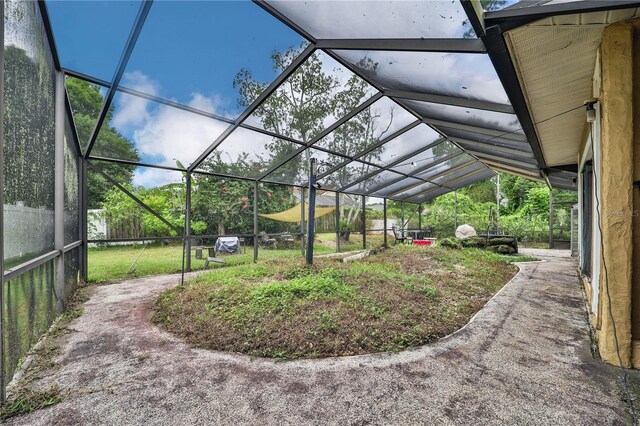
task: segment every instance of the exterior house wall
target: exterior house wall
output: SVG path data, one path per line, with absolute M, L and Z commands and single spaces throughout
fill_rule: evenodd
M 615 365 L 640 367 L 640 223 L 636 213 L 640 208 L 640 191 L 634 188 L 633 182 L 640 179 L 640 119 L 634 119 L 634 111 L 640 111 L 640 51 L 639 47 L 640 19 L 611 25 L 604 30 L 594 76 L 594 95 L 598 100 L 598 120 L 591 128 L 591 135 L 585 131 L 590 140 L 584 142 L 578 164 L 582 164 L 593 154 L 594 166 L 594 217 L 592 247 L 592 281 L 583 280 L 590 303 L 593 324 L 596 330 L 600 355 L 605 361 Z
M 634 368 L 640 368 L 640 186 L 636 185 L 633 190 L 633 206 L 632 217 L 633 239 L 632 276 L 632 362 Z M 634 118 L 633 123 L 633 140 L 634 182 L 640 182 L 640 68 L 640 19 L 632 20 L 633 30 L 633 114 Z

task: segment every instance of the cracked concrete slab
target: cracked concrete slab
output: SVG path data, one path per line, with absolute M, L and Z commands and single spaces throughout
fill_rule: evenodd
M 76 331 L 66 336 L 57 360 L 61 366 L 39 381 L 40 387 L 56 383 L 68 396 L 59 404 L 7 421 L 11 425 L 111 424 L 125 425 L 276 424 L 280 425 L 409 424 L 627 424 L 631 421 L 621 397 L 616 369 L 592 359 L 582 291 L 576 273 L 576 264 L 565 251 L 524 250 L 524 254 L 542 257 L 548 261 L 522 264 L 520 273 L 459 332 L 431 344 L 406 352 L 317 360 L 281 362 L 193 348 L 149 322 L 154 298 L 162 291 L 178 284 L 179 276 L 150 277 L 97 287 L 85 307 L 85 313 L 69 325 Z

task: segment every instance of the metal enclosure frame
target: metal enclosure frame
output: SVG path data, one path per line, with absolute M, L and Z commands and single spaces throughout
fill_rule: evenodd
M 409 39 L 317 39 L 269 3 L 260 0 L 255 3 L 306 39 L 309 44 L 285 70 L 234 120 L 216 115 L 175 101 L 124 87 L 120 83 L 152 5 L 153 0 L 143 0 L 111 81 L 105 81 L 78 71 L 61 67 L 45 1 L 39 0 L 38 5 L 56 70 L 55 169 L 55 249 L 7 270 L 0 264 L 3 288 L 5 282 L 53 259 L 57 262 L 56 293 L 59 313 L 64 309 L 64 253 L 80 248 L 80 276 L 86 282 L 88 267 L 88 175 L 91 164 L 104 162 L 182 172 L 186 173 L 185 225 L 182 230 L 170 225 L 178 235 L 137 240 L 167 239 L 182 240 L 186 251 L 185 270 L 191 269 L 191 194 L 193 173 L 254 182 L 254 233 L 245 235 L 254 238 L 254 261 L 258 261 L 258 189 L 261 182 L 283 184 L 269 179 L 271 174 L 310 147 L 346 159 L 322 175 L 319 179 L 356 161 L 378 168 L 338 188 L 329 189 L 336 193 L 336 207 L 339 211 L 341 192 L 361 196 L 363 211 L 366 197 L 409 178 L 417 179 L 421 184 L 432 183 L 434 187 L 414 195 L 401 197 L 394 196 L 418 185 L 411 182 L 383 198 L 384 241 L 387 245 L 387 199 L 422 205 L 431 195 L 456 190 L 460 182 L 466 183 L 486 178 L 493 173 L 491 167 L 521 170 L 528 177 L 549 180 L 544 157 L 527 104 L 503 36 L 505 31 L 547 16 L 640 6 L 638 1 L 608 1 L 590 5 L 580 2 L 483 13 L 480 0 L 460 0 L 478 38 L 460 39 L 419 38 Z M 227 123 L 228 127 L 186 168 L 165 166 L 92 155 L 92 151 L 117 92 L 124 93 Z M 322 51 L 375 89 L 377 93 L 331 125 L 307 143 L 252 126 L 245 120 L 255 111 L 313 54 Z M 339 55 L 335 50 L 361 50 L 417 52 L 443 52 L 488 55 L 507 94 L 510 104 L 404 90 L 390 90 L 368 77 Z M 234 176 L 198 169 L 204 160 L 238 127 L 297 144 L 297 149 L 282 161 L 272 165 L 258 177 Z M 351 156 L 321 147 L 315 143 L 385 96 L 414 116 L 415 120 L 372 146 Z M 107 93 L 86 150 L 82 152 L 64 82 L 67 75 L 106 87 Z M 406 104 L 408 100 L 515 115 L 519 119 L 523 134 L 485 128 L 454 120 L 449 121 L 424 117 Z M 70 120 L 79 162 L 79 234 L 77 240 L 64 245 L 64 128 L 66 119 Z M 420 125 L 426 125 L 441 136 L 436 141 L 423 145 L 385 165 L 366 161 L 367 154 Z M 410 173 L 399 173 L 394 167 L 448 140 L 463 152 L 446 157 Z M 361 192 L 348 191 L 352 187 L 385 171 L 392 171 L 399 175 L 398 180 L 387 181 Z M 502 147 L 489 154 L 479 149 L 498 137 L 529 144 L 531 150 Z M 469 161 L 441 172 L 427 179 L 419 178 L 418 174 L 464 154 L 469 155 Z M 3 187 L 4 139 L 3 124 L 4 96 L 0 86 L 0 182 Z M 434 181 L 476 161 L 484 167 L 453 179 Z M 286 185 L 300 188 L 302 193 L 300 234 L 304 253 L 305 227 L 305 183 Z M 448 135 L 442 128 L 472 132 L 483 137 L 481 142 Z M 106 175 L 112 183 L 167 225 L 171 223 Z M 5 396 L 4 356 L 1 356 L 0 402 Z M 0 334 L 4 335 L 4 305 L 3 290 L 0 294 Z M 336 214 L 336 249 L 340 250 L 340 216 Z M 4 58 L 0 56 L 0 81 L 4 81 Z M 363 244 L 366 248 L 366 214 L 363 214 Z M 0 352 L 4 353 L 4 339 L 0 339 Z M 522 159 L 532 153 L 536 160 Z M 0 232 L 0 242 L 4 241 L 3 228 Z M 4 46 L 4 9 L 2 18 Z M 126 239 L 106 240 L 100 241 L 122 241 Z

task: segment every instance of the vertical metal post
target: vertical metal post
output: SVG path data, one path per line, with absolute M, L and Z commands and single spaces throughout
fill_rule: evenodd
M 362 202 L 362 233 L 363 249 L 366 249 L 366 233 L 367 229 L 366 222 L 366 200 L 365 195 L 361 196 Z
M 496 234 L 500 236 L 500 230 L 499 232 L 500 226 L 499 227 L 500 214 L 500 175 L 496 173 Z
M 303 186 L 301 189 L 301 253 L 304 257 L 305 253 L 305 199 L 305 189 Z
M 405 236 L 405 232 L 404 213 L 404 201 L 401 201 L 401 236 L 403 237 Z
M 191 173 L 187 172 L 186 181 L 186 188 L 185 211 L 185 224 L 184 235 L 186 251 L 186 271 L 189 272 L 191 271 L 191 199 L 192 181 L 192 177 Z
M 86 283 L 88 280 L 88 254 L 89 250 L 88 243 L 88 160 L 81 156 L 80 157 L 80 207 L 80 216 L 81 220 L 80 227 L 80 238 L 82 241 L 82 247 L 80 264 L 82 281 Z
M 422 231 L 422 203 L 419 203 L 418 206 L 418 230 L 421 231 Z
M 5 347 L 4 330 L 5 326 L 4 321 L 4 285 L 4 204 L 4 139 L 4 91 L 3 93 L 4 81 L 4 4 L 0 9 L 0 40 L 2 47 L 0 50 L 0 285 L 0 383 L 0 406 L 4 406 L 5 398 Z
M 258 253 L 259 249 L 258 244 L 258 204 L 259 184 L 256 180 L 254 183 L 253 212 L 253 232 L 254 236 L 253 241 L 253 248 L 254 254 L 253 258 L 254 264 L 258 259 Z
M 384 232 L 383 230 L 384 246 L 388 248 L 388 241 L 387 230 L 388 226 L 387 221 L 387 199 L 383 197 L 383 224 Z
M 306 263 L 310 265 L 313 263 L 313 250 L 315 227 L 315 209 L 316 187 L 316 178 L 317 160 L 312 157 L 309 163 L 309 204 L 308 209 L 309 209 L 307 222 L 308 222 L 307 242 Z
M 457 229 L 458 225 L 457 210 L 457 191 L 458 190 L 454 191 L 454 234 Z
M 55 100 L 55 144 L 54 157 L 55 161 L 54 168 L 54 248 L 59 251 L 59 255 L 56 259 L 56 277 L 55 284 L 56 308 L 58 313 L 62 313 L 65 307 L 64 246 L 64 174 L 65 114 L 66 116 L 64 73 L 57 70 L 56 75 Z
M 549 189 L 549 248 L 552 249 L 554 248 L 553 233 L 554 214 L 552 189 Z
M 335 206 L 335 210 L 336 220 L 335 224 L 336 228 L 336 253 L 340 252 L 340 217 L 341 219 L 340 210 L 340 193 L 336 191 Z

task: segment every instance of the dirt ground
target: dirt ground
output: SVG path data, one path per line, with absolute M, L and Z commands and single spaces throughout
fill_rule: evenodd
M 278 362 L 239 355 L 194 349 L 150 322 L 153 300 L 162 290 L 178 284 L 179 276 L 151 277 L 98 287 L 84 306 L 86 312 L 68 325 L 73 331 L 61 337 L 60 353 L 52 360 L 58 365 L 35 383 L 42 389 L 57 383 L 65 399 L 58 404 L 6 421 L 13 425 L 113 424 L 125 425 L 342 424 L 629 424 L 631 420 L 622 399 L 618 371 L 592 358 L 583 295 L 575 272 L 577 263 L 561 251 L 523 250 L 524 254 L 545 258 L 547 262 L 522 264 L 520 273 L 501 291 L 463 329 L 450 336 L 417 349 L 399 353 L 313 360 Z

